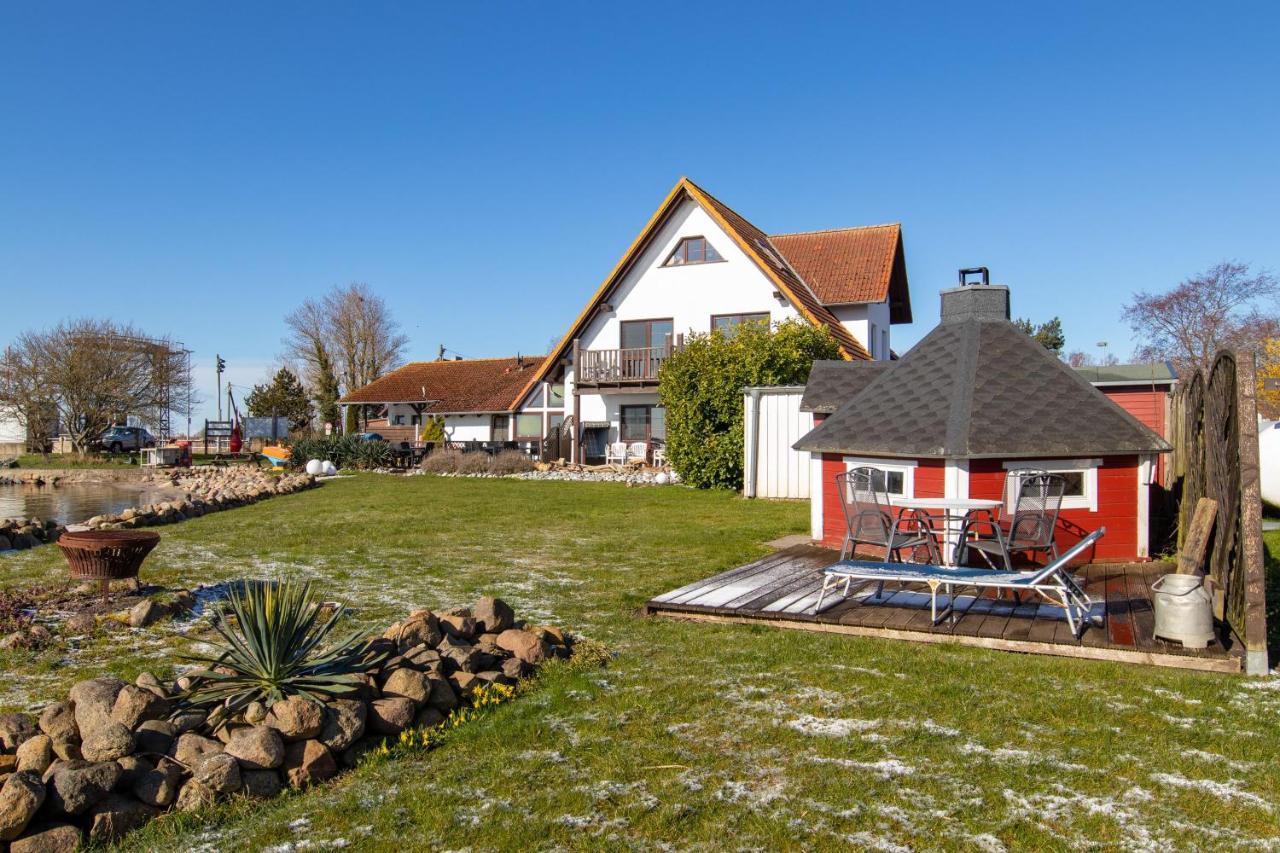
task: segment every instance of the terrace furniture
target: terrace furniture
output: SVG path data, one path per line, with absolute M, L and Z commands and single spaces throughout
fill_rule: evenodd
M 652 464 L 656 467 L 666 467 L 667 463 L 665 449 L 665 445 L 656 443 L 652 450 Z
M 964 522 L 956 548 L 956 562 L 961 564 L 967 559 L 969 550 L 977 551 L 990 568 L 1012 571 L 1012 556 L 1019 553 L 1044 553 L 1051 558 L 1057 558 L 1057 548 L 1054 536 L 1066 483 L 1065 478 L 1057 474 L 1019 472 L 1016 482 L 1016 497 L 1013 515 L 1002 518 L 973 514 Z
M 648 456 L 648 443 L 643 441 L 633 441 L 628 444 L 627 449 L 627 463 L 636 462 L 643 465 L 647 460 Z
M 986 590 L 1031 592 L 1062 608 L 1073 635 L 1078 639 L 1089 621 L 1096 619 L 1092 613 L 1093 602 L 1066 569 L 1068 562 L 1091 546 L 1106 533 L 1104 526 L 1092 532 L 1041 570 L 1017 572 L 918 564 L 844 560 L 824 569 L 824 581 L 814 613 L 821 613 L 828 592 L 843 584 L 842 600 L 847 597 L 852 580 L 877 581 L 882 589 L 884 582 L 927 585 L 930 592 L 930 611 L 934 626 L 947 617 L 955 624 L 955 587 L 972 587 L 979 591 Z M 939 589 L 946 595 L 945 606 L 940 613 L 938 605 Z
M 1002 505 L 1000 500 L 941 498 L 904 498 L 893 496 L 888 498 L 893 506 L 902 509 L 918 510 L 925 514 L 941 535 L 942 544 L 939 563 L 948 566 L 958 565 L 960 561 L 956 559 L 960 533 L 967 521 L 983 511 L 989 513 Z
M 932 562 L 939 562 L 933 530 L 928 516 L 918 510 L 902 508 L 896 516 L 891 512 L 891 500 L 887 490 L 884 472 L 870 467 L 859 467 L 835 476 L 836 486 L 846 523 L 846 529 L 841 549 L 841 560 L 852 555 L 859 543 L 884 549 L 887 560 L 900 559 L 903 550 L 913 554 L 921 547 L 925 548 Z
M 605 456 L 605 464 L 626 464 L 628 450 L 625 442 L 619 441 L 608 444 Z

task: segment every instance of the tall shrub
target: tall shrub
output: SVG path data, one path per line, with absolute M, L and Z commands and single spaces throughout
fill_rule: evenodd
M 840 358 L 838 346 L 828 331 L 799 320 L 787 320 L 770 327 L 763 324 L 742 324 L 728 334 L 718 330 L 708 334 L 694 334 L 663 364 L 659 376 L 659 403 L 666 408 L 667 457 L 684 482 L 695 487 L 741 489 L 743 478 L 743 390 L 744 386 L 804 384 L 815 360 Z

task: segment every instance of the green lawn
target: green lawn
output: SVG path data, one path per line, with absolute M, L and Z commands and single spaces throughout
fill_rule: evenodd
M 539 689 L 463 730 L 431 754 L 363 768 L 319 790 L 262 804 L 234 803 L 197 818 L 167 818 L 130 837 L 125 846 L 235 849 L 294 844 L 382 849 L 649 848 L 1047 848 L 1235 848 L 1254 840 L 1280 843 L 1280 682 L 749 627 L 708 625 L 642 617 L 637 610 L 651 595 L 761 556 L 765 540 L 805 529 L 808 510 L 802 503 L 747 502 L 729 494 L 576 483 L 387 477 L 369 475 L 162 529 L 165 540 L 146 565 L 148 579 L 187 585 L 243 576 L 301 575 L 317 579 L 329 595 L 351 599 L 360 623 L 381 627 L 412 607 L 453 607 L 485 592 L 504 596 L 522 613 L 568 626 L 611 647 L 618 655 L 606 669 L 552 672 Z M 107 668 L 126 676 L 164 663 L 186 641 L 174 626 L 102 637 L 73 653 L 10 656 L 0 706 L 16 707 L 55 697 L 85 673 Z M 61 556 L 51 547 L 0 559 L 4 585 L 17 585 L 62 576 Z

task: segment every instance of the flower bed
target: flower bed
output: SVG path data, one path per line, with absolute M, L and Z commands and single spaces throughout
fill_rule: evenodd
M 437 613 L 420 609 L 392 626 L 380 637 L 357 645 L 357 656 L 370 665 L 359 673 L 329 678 L 344 685 L 338 696 L 292 692 L 272 702 L 246 701 L 243 691 L 211 706 L 199 697 L 221 689 L 219 678 L 235 671 L 235 660 L 226 656 L 214 670 L 184 675 L 170 685 L 145 672 L 132 685 L 108 675 L 76 683 L 66 701 L 50 704 L 36 717 L 24 714 L 0 714 L 0 839 L 14 852 L 73 848 L 84 841 L 108 842 L 170 810 L 196 810 L 228 796 L 271 797 L 286 789 L 318 784 L 357 764 L 367 754 L 392 757 L 407 749 L 430 748 L 446 730 L 513 696 L 543 662 L 574 656 L 574 641 L 559 628 L 524 624 L 500 599 L 482 598 L 472 607 Z M 339 670 L 320 666 L 306 670 L 313 681 Z

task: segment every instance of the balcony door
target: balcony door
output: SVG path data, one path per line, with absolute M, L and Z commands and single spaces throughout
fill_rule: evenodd
M 656 379 L 659 366 L 670 350 L 674 329 L 673 318 L 621 321 L 621 341 L 620 366 L 623 379 Z

